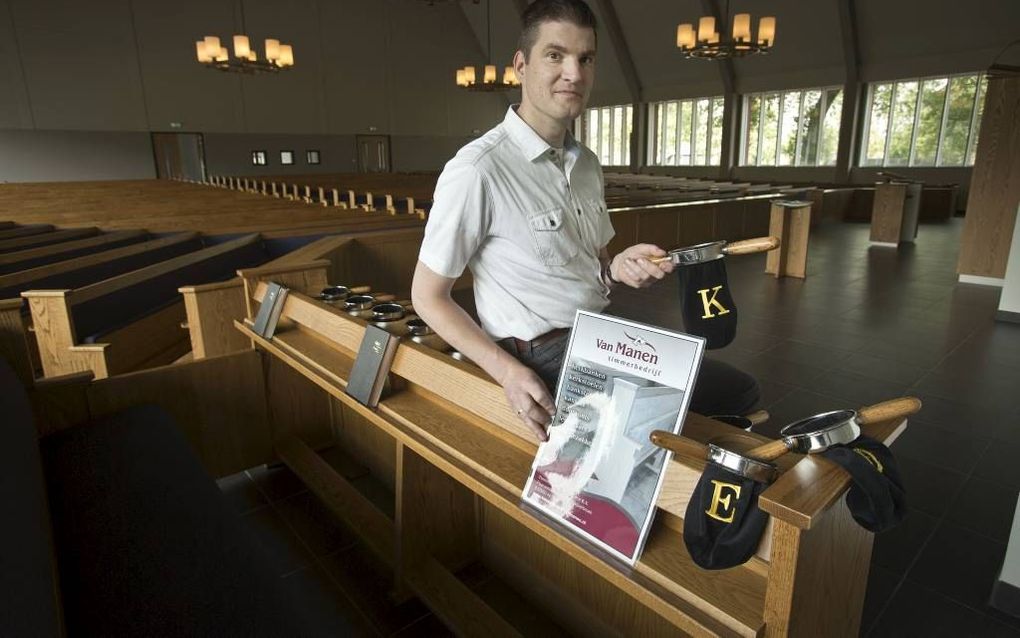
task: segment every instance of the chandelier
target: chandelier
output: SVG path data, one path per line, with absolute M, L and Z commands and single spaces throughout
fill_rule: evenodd
M 712 16 L 704 16 L 699 19 L 696 32 L 692 23 L 678 24 L 676 36 L 676 44 L 685 58 L 719 59 L 744 57 L 753 54 L 764 54 L 770 51 L 774 43 L 776 19 L 770 16 L 760 18 L 755 40 L 751 36 L 751 15 L 747 13 L 733 15 L 732 26 L 732 38 L 720 39 L 720 33 L 716 29 L 716 18 Z M 726 14 L 728 16 L 728 1 Z
M 498 76 L 496 65 L 486 63 L 484 67 L 482 81 L 478 82 L 475 65 L 468 65 L 456 71 L 456 85 L 467 90 L 487 92 L 501 91 L 519 87 L 520 83 L 512 66 L 505 66 L 501 80 Z M 487 60 L 491 61 L 491 27 L 490 10 L 491 0 L 486 0 L 487 49 L 486 54 Z
M 265 60 L 258 58 L 256 52 L 250 45 L 250 41 L 248 35 L 233 35 L 233 57 L 230 56 L 226 47 L 221 46 L 218 36 L 208 36 L 196 42 L 197 61 L 208 67 L 223 71 L 251 74 L 274 72 L 293 66 L 294 62 L 292 45 L 282 44 L 277 39 L 265 39 Z
M 226 46 L 221 46 L 219 36 L 205 36 L 203 40 L 196 41 L 196 53 L 197 61 L 207 67 L 222 71 L 249 74 L 274 73 L 294 65 L 293 45 L 281 43 L 278 39 L 265 39 L 264 44 L 264 58 L 260 60 L 247 35 L 245 26 L 244 5 L 242 0 L 240 4 L 241 34 L 232 36 L 232 58 Z

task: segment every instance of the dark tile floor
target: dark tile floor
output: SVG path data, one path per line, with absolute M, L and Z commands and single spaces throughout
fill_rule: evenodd
M 730 257 L 726 263 L 740 315 L 739 334 L 728 348 L 710 353 L 755 374 L 763 389 L 762 405 L 773 417 L 761 431 L 771 435 L 784 423 L 824 410 L 859 406 L 907 393 L 921 397 L 924 407 L 894 447 L 907 486 L 911 512 L 899 527 L 876 537 L 861 633 L 867 636 L 1020 636 L 1020 621 L 988 607 L 987 599 L 1002 562 L 1020 484 L 1020 411 L 1014 396 L 1020 388 L 1020 326 L 994 322 L 999 289 L 957 283 L 955 270 L 962 219 L 944 225 L 922 225 L 916 247 L 869 247 L 867 225 L 831 223 L 812 231 L 807 280 L 775 279 L 763 274 L 764 256 Z M 265 543 L 282 576 L 301 590 L 320 619 L 323 635 L 414 636 L 447 635 L 442 624 L 416 599 L 396 605 L 387 596 L 388 580 L 382 567 L 355 543 L 351 531 L 333 525 L 328 514 L 286 468 L 258 469 L 221 480 L 221 487 Z M 617 292 L 610 312 L 666 327 L 681 328 L 674 280 L 646 290 Z M 470 577 L 478 592 L 494 592 L 494 607 L 522 605 L 504 584 L 483 571 Z

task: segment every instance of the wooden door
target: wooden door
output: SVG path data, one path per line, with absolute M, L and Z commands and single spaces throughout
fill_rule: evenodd
M 390 172 L 390 143 L 389 136 L 383 135 L 357 135 L 358 163 L 359 172 Z
M 189 179 L 197 181 L 203 180 L 205 176 L 204 143 L 202 133 L 152 133 L 152 141 L 157 177 L 161 179 Z

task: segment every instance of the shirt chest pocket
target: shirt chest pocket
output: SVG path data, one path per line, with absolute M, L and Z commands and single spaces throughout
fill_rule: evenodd
M 608 219 L 606 215 L 604 204 L 600 200 L 584 199 L 580 201 L 582 213 L 579 218 L 582 234 L 591 250 L 596 251 L 603 247 L 603 240 Z
M 567 264 L 577 253 L 579 249 L 578 241 L 565 222 L 563 211 L 558 208 L 534 212 L 528 216 L 528 224 L 531 237 L 538 256 L 542 263 L 549 266 L 562 266 Z

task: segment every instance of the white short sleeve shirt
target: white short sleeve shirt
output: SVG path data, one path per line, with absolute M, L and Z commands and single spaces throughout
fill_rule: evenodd
M 551 147 L 510 108 L 503 122 L 463 148 L 447 163 L 438 181 L 419 259 L 438 275 L 456 279 L 467 267 L 473 273 L 475 300 L 482 327 L 494 340 L 513 336 L 527 341 L 556 328 L 571 327 L 576 310 L 602 311 L 608 303 L 608 289 L 600 280 L 599 252 L 614 235 L 604 200 L 602 171 L 596 156 L 568 133 L 563 150 Z

